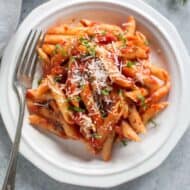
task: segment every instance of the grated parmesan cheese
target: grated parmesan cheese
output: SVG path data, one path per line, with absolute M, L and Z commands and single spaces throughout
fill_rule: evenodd
M 88 67 L 88 73 L 91 78 L 92 76 L 94 80 L 92 82 L 95 86 L 98 94 L 100 95 L 101 94 L 101 90 L 102 88 L 107 86 L 107 82 L 106 82 L 108 78 L 108 75 L 105 70 L 101 61 L 96 59 L 92 59 L 88 64 L 87 69 Z
M 80 129 L 81 133 L 83 130 L 84 134 L 85 132 L 86 138 L 90 138 L 91 136 L 91 131 L 95 131 L 94 132 L 96 131 L 95 125 L 93 123 L 91 118 L 84 114 L 80 113 L 79 114 L 79 119 L 80 117 L 79 122 Z

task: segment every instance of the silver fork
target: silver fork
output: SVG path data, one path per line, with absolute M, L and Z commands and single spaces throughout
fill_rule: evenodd
M 11 151 L 8 167 L 3 185 L 2 190 L 14 190 L 15 188 L 15 181 L 17 162 L 19 147 L 22 131 L 23 120 L 25 108 L 25 98 L 26 90 L 32 87 L 32 84 L 34 76 L 36 66 L 37 58 L 36 48 L 40 39 L 43 39 L 43 35 L 41 31 L 35 30 L 37 31 L 31 30 L 27 37 L 17 61 L 16 67 L 13 79 L 13 87 L 18 99 L 19 105 L 19 116 L 14 140 Z

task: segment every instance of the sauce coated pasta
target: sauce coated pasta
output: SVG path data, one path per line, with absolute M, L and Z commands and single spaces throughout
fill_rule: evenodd
M 147 132 L 147 123 L 153 119 L 158 113 L 166 108 L 168 103 L 161 100 L 168 94 L 170 87 L 170 78 L 166 70 L 151 64 L 150 55 L 150 48 L 146 36 L 136 29 L 136 20 L 130 15 L 126 22 L 120 26 L 83 19 L 76 26 L 64 24 L 52 27 L 47 32 L 43 44 L 37 49 L 43 73 L 38 88 L 27 90 L 27 105 L 30 113 L 29 120 L 32 125 L 39 129 L 47 131 L 56 135 L 61 138 L 77 140 L 84 142 L 87 146 L 89 150 L 95 154 L 101 154 L 104 161 L 110 160 L 113 144 L 119 141 L 141 141 L 140 134 Z

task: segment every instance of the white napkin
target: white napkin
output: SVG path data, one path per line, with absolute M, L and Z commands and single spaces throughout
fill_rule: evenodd
M 0 0 L 0 57 L 2 56 L 3 50 L 8 41 L 13 33 L 14 33 L 19 20 L 21 9 L 22 0 Z

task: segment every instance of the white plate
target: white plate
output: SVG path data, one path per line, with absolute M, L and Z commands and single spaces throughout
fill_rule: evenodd
M 27 112 L 25 119 L 21 146 L 20 150 L 23 155 L 35 165 L 50 176 L 59 181 L 74 184 L 86 186 L 105 187 L 109 187 L 117 185 L 135 178 L 157 167 L 167 156 L 179 140 L 187 128 L 190 120 L 189 118 L 190 108 L 186 104 L 190 95 L 188 88 L 187 82 L 190 78 L 188 74 L 190 67 L 188 62 L 189 58 L 186 50 L 174 26 L 154 10 L 145 4 L 140 0 L 128 0 L 127 2 L 114 0 L 108 1 L 61 1 L 57 0 L 46 3 L 34 10 L 24 21 L 11 41 L 6 50 L 3 59 L 0 80 L 0 90 L 1 100 L 0 105 L 2 116 L 11 139 L 13 139 L 18 113 L 18 103 L 12 88 L 11 82 L 15 65 L 15 61 L 23 44 L 25 37 L 31 28 L 41 28 L 45 29 L 57 21 L 63 20 L 68 22 L 72 18 L 80 19 L 85 18 L 119 24 L 125 21 L 128 15 L 134 15 L 137 20 L 138 26 L 148 37 L 150 41 L 152 52 L 152 59 L 154 63 L 166 68 L 171 76 L 172 88 L 168 99 L 170 106 L 161 114 L 156 119 L 160 126 L 155 129 L 151 129 L 143 138 L 141 143 L 131 143 L 125 148 L 119 146 L 114 148 L 112 161 L 106 163 L 90 155 L 80 143 L 76 142 L 62 140 L 48 135 L 43 134 L 29 126 L 27 120 Z

